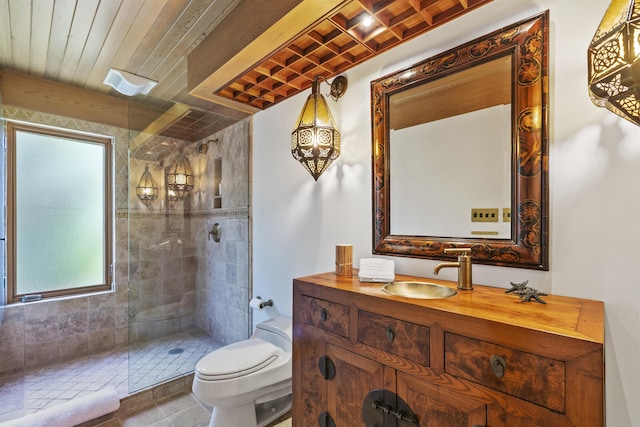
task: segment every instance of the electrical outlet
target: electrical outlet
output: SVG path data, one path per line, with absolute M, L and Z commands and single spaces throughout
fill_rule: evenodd
M 499 210 L 498 208 L 473 208 L 471 214 L 471 222 L 498 222 L 498 218 Z
M 503 222 L 511 222 L 511 208 L 503 208 L 503 212 L 502 219 Z

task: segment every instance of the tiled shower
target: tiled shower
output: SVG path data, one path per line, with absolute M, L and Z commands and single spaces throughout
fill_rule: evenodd
M 129 130 L 3 105 L 0 117 L 112 136 L 115 142 L 115 283 L 113 292 L 0 307 L 0 419 L 10 419 L 90 392 L 100 386 L 114 385 L 122 397 L 193 371 L 197 360 L 215 347 L 247 338 L 251 325 L 248 304 L 250 292 L 250 252 L 249 153 L 250 123 L 248 119 L 207 137 L 191 141 L 154 136 L 153 140 L 164 147 L 161 158 L 154 158 L 151 170 L 160 188 L 160 196 L 148 209 L 135 197 L 135 187 L 149 158 L 137 158 L 129 146 L 132 135 Z M 164 170 L 181 148 L 187 157 L 195 174 L 195 188 L 181 200 L 169 207 L 164 196 Z M 220 242 L 212 241 L 208 232 L 217 223 L 222 232 Z M 208 141 L 208 153 L 196 155 L 195 147 Z M 72 381 L 82 371 L 85 382 Z
M 171 356 L 161 369 L 152 369 L 154 375 L 171 377 L 191 371 L 198 359 L 214 348 L 246 338 L 249 331 L 249 200 L 249 121 L 243 121 L 214 135 L 193 141 L 179 140 L 156 134 L 130 151 L 130 183 L 135 183 L 147 166 L 159 187 L 159 198 L 147 208 L 139 201 L 132 190 L 129 194 L 129 326 L 130 363 L 144 362 L 144 354 L 149 342 L 177 340 L 183 343 L 165 351 Z M 174 162 L 179 151 L 188 159 L 194 174 L 194 188 L 180 200 L 170 203 L 166 196 L 165 169 Z M 146 377 L 144 368 L 131 375 L 130 387 L 134 390 L 145 387 L 156 380 Z M 215 226 L 221 230 L 220 240 L 216 241 L 209 232 Z M 149 360 L 158 360 L 159 355 L 151 349 Z

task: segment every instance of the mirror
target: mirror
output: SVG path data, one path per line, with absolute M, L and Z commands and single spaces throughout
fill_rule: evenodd
M 508 216 L 502 216 L 511 207 L 511 55 L 501 57 L 450 75 L 389 95 L 390 124 L 389 165 L 394 177 L 390 182 L 390 233 L 394 235 L 414 235 L 465 238 L 481 235 L 485 238 L 511 239 L 511 229 Z M 474 222 L 471 210 L 492 207 L 494 218 L 476 215 Z M 452 197 L 451 194 L 465 194 L 465 197 Z
M 443 250 L 452 247 L 469 247 L 472 251 L 473 262 L 514 267 L 548 270 L 548 198 L 547 63 L 548 15 L 548 11 L 492 33 L 372 82 L 373 208 L 373 253 L 377 254 L 439 259 L 453 259 Z

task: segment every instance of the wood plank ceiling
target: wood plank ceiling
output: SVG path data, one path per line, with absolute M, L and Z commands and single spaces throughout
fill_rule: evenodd
M 315 74 L 330 78 L 388 49 L 491 1 L 485 0 L 345 0 L 340 7 L 321 19 L 311 18 L 306 30 L 272 52 L 257 51 L 231 81 L 227 81 L 211 93 L 212 97 L 191 95 L 188 88 L 187 57 L 242 2 L 261 2 L 266 0 L 0 0 L 0 68 L 115 96 L 122 96 L 102 83 L 110 66 L 160 82 L 150 94 L 152 98 L 188 105 L 193 111 L 176 121 L 174 129 L 165 129 L 167 136 L 193 141 L 203 137 L 203 132 L 211 134 L 247 117 L 251 111 L 267 108 L 309 87 Z M 214 101 L 223 98 L 248 107 L 244 111 Z M 373 21 L 368 27 L 361 20 L 368 15 Z M 225 40 L 218 40 L 219 47 L 224 50 Z

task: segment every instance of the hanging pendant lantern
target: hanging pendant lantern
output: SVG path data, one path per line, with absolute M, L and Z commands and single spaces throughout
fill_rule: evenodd
M 588 48 L 588 82 L 589 92 L 592 102 L 597 106 L 606 108 L 618 115 L 640 126 L 640 2 L 633 0 L 612 0 Z
M 291 150 L 293 157 L 300 162 L 316 181 L 319 177 L 340 154 L 340 134 L 324 97 L 319 91 L 321 76 L 315 76 L 312 85 L 312 93 L 308 98 L 298 119 L 296 127 L 292 133 Z M 338 76 L 331 84 L 331 97 L 336 100 L 343 95 L 347 87 L 347 79 L 343 76 Z
M 176 160 L 176 163 L 171 167 L 166 175 L 167 187 L 168 189 L 173 191 L 178 200 L 182 200 L 185 194 L 193 189 L 194 185 L 194 179 L 193 172 L 186 157 L 180 152 Z
M 144 203 L 146 207 L 149 207 L 152 202 L 158 197 L 158 187 L 149 171 L 148 166 L 145 166 L 145 169 L 136 188 L 136 194 L 139 199 Z

